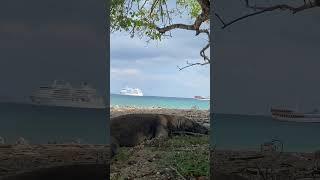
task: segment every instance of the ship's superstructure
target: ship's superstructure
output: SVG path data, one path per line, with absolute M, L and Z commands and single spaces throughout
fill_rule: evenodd
M 204 100 L 209 101 L 210 99 L 210 97 L 196 96 L 194 96 L 194 99 L 200 100 Z
M 103 97 L 98 95 L 97 90 L 93 88 L 84 81 L 79 88 L 72 87 L 70 83 L 63 81 L 56 80 L 50 85 L 46 86 L 42 86 L 30 96 L 32 104 L 38 105 L 59 106 L 69 107 L 90 108 L 96 108 L 98 109 L 106 107 L 105 102 Z
M 143 94 L 141 90 L 137 88 L 131 88 L 128 87 L 121 89 L 120 94 L 122 95 L 137 96 L 143 96 Z
M 271 108 L 271 110 L 272 118 L 276 120 L 284 121 L 303 122 L 308 122 L 319 123 L 320 121 L 320 114 L 318 111 L 314 111 L 309 113 L 298 112 L 293 110 L 291 110 L 284 108 Z

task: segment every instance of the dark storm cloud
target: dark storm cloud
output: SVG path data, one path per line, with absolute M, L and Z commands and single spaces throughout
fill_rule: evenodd
M 88 81 L 105 93 L 105 88 L 107 80 L 107 71 L 106 66 L 107 56 L 105 46 L 105 26 L 104 1 L 76 0 L 57 0 L 53 1 L 33 0 L 28 1 L 20 0 L 0 1 L 0 80 L 2 84 L 0 92 L 1 96 L 12 96 L 19 97 L 28 96 L 32 90 L 40 85 L 48 83 L 55 79 L 62 79 L 76 83 L 83 81 Z
M 267 114 L 271 105 L 281 105 L 293 107 L 298 103 L 303 110 L 309 110 L 315 107 L 320 107 L 320 86 L 318 82 L 320 81 L 319 70 L 320 64 L 318 52 L 320 37 L 320 24 L 315 20 L 320 18 L 320 14 L 318 8 L 293 15 L 289 12 L 277 11 L 254 17 L 245 20 L 237 23 L 224 30 L 216 28 L 215 34 L 215 47 L 214 51 L 215 65 L 214 94 L 216 101 L 216 111 L 220 112 L 250 114 Z M 219 13 L 227 20 L 245 14 L 242 4 L 235 1 L 233 5 L 220 1 L 216 6 Z M 216 27 L 220 25 L 216 23 Z

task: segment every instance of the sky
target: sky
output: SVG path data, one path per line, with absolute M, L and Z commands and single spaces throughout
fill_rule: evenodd
M 5 0 L 0 3 L 0 78 L 1 85 L 0 92 L 0 97 L 7 97 L 15 99 L 19 99 L 29 95 L 40 86 L 50 83 L 55 79 L 68 81 L 75 85 L 83 81 L 87 81 L 100 91 L 101 94 L 106 92 L 107 78 L 107 57 L 105 45 L 105 18 L 104 1 L 76 0 L 57 0 L 53 1 L 31 0 L 27 1 L 21 0 Z
M 110 79 L 111 93 L 118 94 L 121 89 L 127 86 L 129 87 L 141 89 L 146 96 L 184 97 L 192 97 L 197 95 L 206 96 L 210 96 L 210 70 L 209 65 L 205 66 L 195 66 L 179 71 L 177 66 L 182 67 L 188 62 L 201 62 L 202 60 L 199 54 L 200 50 L 206 45 L 207 41 L 206 36 L 203 35 L 195 36 L 195 32 L 183 30 L 174 30 L 172 33 L 172 37 L 159 42 L 153 41 L 147 43 L 146 39 L 130 38 L 127 32 L 118 32 L 110 34 L 111 48 L 111 58 Z
M 320 73 L 319 69 L 320 65 L 319 53 L 320 31 L 320 22 L 319 24 L 320 12 L 316 7 L 315 9 L 302 12 L 293 15 L 286 11 L 276 11 L 253 17 L 237 23 L 226 29 L 219 28 L 220 24 L 215 24 L 214 41 L 214 77 L 213 81 L 214 85 L 213 93 L 215 104 L 214 108 L 216 112 L 224 113 L 243 114 L 260 114 L 269 115 L 271 106 L 295 108 L 302 111 L 311 111 L 315 108 L 320 108 Z M 244 15 L 247 11 L 239 1 L 232 1 L 233 5 L 222 0 L 216 1 L 216 10 L 225 21 Z
M 0 11 L 0 80 L 1 84 L 0 93 L 0 99 L 19 99 L 28 97 L 31 93 L 41 85 L 45 85 L 56 79 L 66 80 L 76 85 L 82 81 L 88 81 L 102 93 L 106 92 L 108 78 L 106 41 L 105 34 L 105 19 L 103 1 L 73 0 L 64 1 L 60 0 L 51 1 L 31 0 L 27 2 L 22 0 L 6 0 L 1 2 Z M 205 37 L 195 37 L 195 32 L 175 31 L 172 38 L 159 42 L 146 43 L 145 39 L 132 38 L 126 33 L 111 34 L 111 92 L 118 93 L 125 85 L 141 88 L 145 95 L 191 97 L 198 95 L 209 96 L 209 67 L 194 67 L 179 72 L 177 65 L 181 66 L 185 65 L 187 60 L 192 63 L 200 61 L 199 51 L 206 43 Z

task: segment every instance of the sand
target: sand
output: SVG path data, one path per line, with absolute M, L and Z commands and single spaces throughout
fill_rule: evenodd
M 71 169 L 74 169 L 75 165 L 79 166 L 81 170 L 81 165 L 91 167 L 96 167 L 98 165 L 106 167 L 104 171 L 99 172 L 100 176 L 108 171 L 109 157 L 110 155 L 109 150 L 109 146 L 105 145 L 96 145 L 74 144 L 44 144 L 40 145 L 0 145 L 0 177 L 14 176 L 14 177 L 18 174 L 23 174 L 27 176 L 31 172 L 36 171 L 30 174 L 45 174 L 45 172 L 50 172 L 52 176 L 52 174 L 63 174 L 61 170 L 59 173 L 59 168 L 64 167 Z M 83 171 L 80 173 L 86 174 L 93 169 L 87 168 L 87 172 Z M 55 170 L 49 170 L 51 169 L 57 169 Z
M 208 176 L 188 177 L 182 177 L 175 166 L 167 166 L 163 167 L 160 162 L 169 154 L 173 152 L 170 151 L 174 148 L 177 153 L 193 152 L 191 153 L 207 152 L 209 158 L 209 151 L 205 149 L 209 149 L 209 142 L 206 144 L 196 144 L 191 146 L 189 145 L 173 148 L 175 147 L 174 143 L 168 146 L 166 138 L 161 140 L 151 141 L 152 143 L 147 142 L 135 147 L 131 148 L 121 148 L 125 153 L 121 155 L 122 159 L 118 161 L 114 158 L 111 162 L 111 180 L 114 180 L 124 178 L 140 180 L 159 179 L 159 180 L 166 179 L 175 179 L 179 180 L 190 179 L 200 179 L 204 180 L 209 178 Z M 169 109 L 157 108 L 141 109 L 128 107 L 126 108 L 111 108 L 111 117 L 114 117 L 127 114 L 139 114 L 143 113 L 164 114 L 184 116 L 193 120 L 209 128 L 210 127 L 209 116 L 209 111 L 202 110 L 196 109 Z
M 237 175 L 240 177 L 247 179 L 253 179 L 257 180 L 270 179 L 288 180 L 295 179 L 295 180 L 302 179 L 306 179 L 311 178 L 320 179 L 320 172 L 316 165 L 317 161 L 320 160 L 315 157 L 314 153 L 283 152 L 271 151 L 263 152 L 255 151 L 233 150 L 211 150 L 211 169 L 214 171 L 211 171 L 211 176 L 215 176 L 215 173 L 227 175 Z
M 78 171 L 85 180 L 86 175 L 95 173 L 96 177 L 104 176 L 106 172 L 109 173 L 109 168 L 107 168 L 109 164 L 110 149 L 108 145 L 71 144 L 48 144 L 34 145 L 30 144 L 12 145 L 6 144 L 8 145 L 0 145 L 0 179 L 7 177 L 10 179 L 36 179 L 34 178 L 42 179 L 47 176 L 54 177 L 53 173 L 57 173 L 61 175 L 59 179 L 64 179 L 62 175 L 68 172 Z M 148 113 L 171 114 L 182 115 L 190 118 L 204 125 L 209 127 L 209 111 L 205 111 L 196 109 L 187 110 L 173 109 L 163 109 L 159 108 L 141 109 L 132 108 L 128 107 L 129 108 L 111 108 L 111 117 L 113 117 L 125 114 L 138 113 Z M 88 169 L 86 170 L 77 171 L 81 169 Z M 105 169 L 105 171 L 101 171 L 101 169 Z
M 161 114 L 175 115 L 184 116 L 193 120 L 209 128 L 210 126 L 210 122 L 209 117 L 210 113 L 209 110 L 200 110 L 195 108 L 191 109 L 174 109 L 156 108 L 142 109 L 129 107 L 125 108 L 117 108 L 112 107 L 110 110 L 111 114 L 111 118 L 114 117 L 121 115 L 128 114 L 148 113 Z

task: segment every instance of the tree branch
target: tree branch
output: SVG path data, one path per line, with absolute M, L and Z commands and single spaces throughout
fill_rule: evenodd
M 221 22 L 223 23 L 222 29 L 223 29 L 237 22 L 252 16 L 258 15 L 267 12 L 278 10 L 288 10 L 292 12 L 294 14 L 298 12 L 320 6 L 320 0 L 310 0 L 307 4 L 304 0 L 304 4 L 300 6 L 296 7 L 290 6 L 286 4 L 282 4 L 273 6 L 267 7 L 258 6 L 250 5 L 249 0 L 245 0 L 246 4 L 246 8 L 247 7 L 254 10 L 259 10 L 259 11 L 251 13 L 245 15 L 235 19 L 227 23 L 226 23 L 222 20 L 220 16 L 216 15 L 220 21 Z
M 182 67 L 177 66 L 179 70 L 180 71 L 186 68 L 197 65 L 206 65 L 210 63 L 211 61 L 210 62 L 210 57 L 208 57 L 205 53 L 205 52 L 209 47 L 210 49 L 210 33 L 208 29 L 200 29 L 198 32 L 200 33 L 198 34 L 203 33 L 207 34 L 208 38 L 208 43 L 202 48 L 200 52 L 200 56 L 203 58 L 204 62 L 203 63 L 197 62 L 199 63 L 189 63 L 187 60 L 187 65 Z
M 208 38 L 208 43 L 202 48 L 200 52 L 200 56 L 202 57 L 205 62 L 201 63 L 200 62 L 196 63 L 188 63 L 187 61 L 187 65 L 181 68 L 178 65 L 178 67 L 180 71 L 186 68 L 197 65 L 205 65 L 210 63 L 210 57 L 208 57 L 205 53 L 205 52 L 210 46 L 210 33 L 208 29 L 200 29 L 201 26 L 203 22 L 209 21 L 210 16 L 210 1 L 208 0 L 197 0 L 199 4 L 201 7 L 202 12 L 198 15 L 193 24 L 180 24 L 182 23 L 170 24 L 168 25 L 163 27 L 159 27 L 155 25 L 158 32 L 163 35 L 167 32 L 170 32 L 171 30 L 178 29 L 182 29 L 186 30 L 195 31 L 196 33 L 195 35 L 197 36 L 202 33 L 203 33 L 207 34 Z
M 180 71 L 187 68 L 198 65 L 202 65 L 200 66 L 206 65 L 210 63 L 210 61 L 202 63 L 198 62 L 199 63 L 189 63 L 187 60 L 187 65 L 182 67 L 177 66 L 179 70 Z
M 215 13 L 215 15 L 218 19 L 223 25 L 223 26 L 227 25 L 225 23 L 219 14 Z
M 196 16 L 192 23 L 188 24 L 180 23 L 172 23 L 171 13 L 175 11 L 169 11 L 167 1 L 159 0 L 144 0 L 140 1 L 130 0 L 124 0 L 124 6 L 120 1 L 119 9 L 121 10 L 119 14 L 116 15 L 120 18 L 119 23 L 115 25 L 116 30 L 123 29 L 130 32 L 129 33 L 133 38 L 135 34 L 141 35 L 145 35 L 151 39 L 146 42 L 156 39 L 160 39 L 166 36 L 171 35 L 172 30 L 177 29 L 181 29 L 185 30 L 194 31 L 196 36 L 203 33 L 208 35 L 208 43 L 200 51 L 200 55 L 203 59 L 205 63 L 194 63 L 197 64 L 208 64 L 210 61 L 210 57 L 205 54 L 205 52 L 210 46 L 210 33 L 208 29 L 200 29 L 204 22 L 210 22 L 210 0 L 196 0 L 196 3 L 198 3 L 201 11 Z M 133 8 L 133 4 L 137 5 L 137 12 L 134 12 L 136 8 Z M 114 13 L 118 13 L 119 11 L 114 10 Z M 149 6 L 145 9 L 146 4 Z M 149 4 L 146 2 L 151 2 Z M 189 7 L 192 9 L 193 7 Z M 187 65 L 190 66 L 191 64 Z
M 200 52 L 200 56 L 204 58 L 204 61 L 206 61 L 210 62 L 210 59 L 207 55 L 206 57 L 205 50 L 207 50 L 210 46 L 210 41 Z
M 193 24 L 188 25 L 186 24 L 176 23 L 178 24 L 171 24 L 164 27 L 160 27 L 156 26 L 156 28 L 159 32 L 159 33 L 163 34 L 174 29 L 180 29 L 191 30 L 196 31 L 196 35 L 200 34 L 199 29 L 203 22 L 208 21 L 209 21 L 210 16 L 210 1 L 208 0 L 197 0 L 200 5 L 202 10 L 200 14 L 197 17 Z
M 161 28 L 160 27 L 156 27 L 156 29 L 157 29 L 159 33 L 163 34 L 174 29 L 180 29 L 191 30 L 195 30 L 194 26 L 193 25 L 179 24 L 172 24 Z
M 250 5 L 249 0 L 245 0 L 245 3 L 247 7 L 255 10 L 262 10 L 271 9 L 268 11 L 271 11 L 277 9 L 284 10 L 288 10 L 292 11 L 293 14 L 301 11 L 315 7 L 320 6 L 320 0 L 309 0 L 308 3 L 304 0 L 304 1 L 303 5 L 296 7 L 291 6 L 286 4 L 277 5 L 268 7 L 265 7 Z

